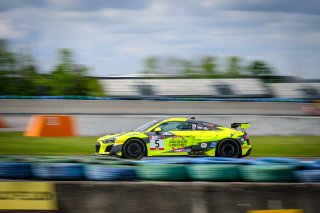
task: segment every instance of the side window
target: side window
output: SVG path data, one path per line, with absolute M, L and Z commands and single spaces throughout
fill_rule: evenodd
M 197 130 L 203 130 L 203 125 L 201 124 L 197 124 Z
M 217 129 L 214 124 L 210 123 L 202 122 L 204 123 L 198 123 L 196 127 L 196 130 L 217 130 Z
M 163 131 L 165 132 L 170 131 L 187 131 L 192 129 L 192 124 L 187 122 L 178 122 L 172 121 L 174 122 L 168 122 L 164 123 L 159 126 L 162 130 Z
M 197 124 L 193 123 L 192 124 L 192 130 L 196 130 L 197 128 Z

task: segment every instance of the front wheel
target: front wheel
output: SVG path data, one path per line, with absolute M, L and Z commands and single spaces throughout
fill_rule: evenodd
M 123 157 L 127 159 L 136 159 L 138 160 L 144 157 L 146 150 L 145 144 L 141 141 L 137 139 L 130 139 L 124 144 L 123 151 Z
M 217 148 L 217 151 L 216 156 L 219 157 L 226 157 L 237 158 L 241 156 L 241 150 L 240 146 L 236 141 L 229 139 L 225 140 L 222 140 L 224 141 L 220 142 Z

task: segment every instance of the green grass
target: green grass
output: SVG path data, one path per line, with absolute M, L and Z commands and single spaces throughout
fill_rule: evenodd
M 0 155 L 65 155 L 93 155 L 95 151 L 94 146 L 95 142 L 98 137 L 35 137 L 25 137 L 19 132 L 0 132 Z
M 311 157 L 320 157 L 320 136 L 251 136 L 250 141 L 253 147 L 253 150 L 251 154 L 252 157 Z
M 0 155 L 79 155 L 92 155 L 94 152 L 94 146 L 95 142 L 98 137 L 65 137 L 61 138 L 51 137 L 42 137 L 38 138 L 32 137 L 24 137 L 20 132 L 0 132 Z M 253 157 L 320 157 L 320 136 L 251 136 L 251 142 L 253 149 L 251 155 Z

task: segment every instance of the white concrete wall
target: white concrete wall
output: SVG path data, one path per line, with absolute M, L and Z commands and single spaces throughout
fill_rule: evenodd
M 248 95 L 255 96 L 253 95 L 260 96 L 268 94 L 268 92 L 264 85 L 260 80 L 256 79 L 101 79 L 99 80 L 103 87 L 105 92 L 110 96 L 137 96 L 141 95 L 137 89 L 137 85 L 152 85 L 153 90 L 155 93 L 155 95 L 164 96 L 220 96 L 219 92 L 215 88 L 213 85 L 217 85 L 224 84 L 230 85 L 230 87 L 236 96 L 244 96 Z
M 211 122 L 229 127 L 232 122 L 247 122 L 251 123 L 251 127 L 246 131 L 251 135 L 320 135 L 319 126 L 320 128 L 320 117 L 287 116 L 262 116 L 252 115 L 248 116 L 222 115 L 221 116 L 215 115 L 209 115 L 205 116 L 196 116 L 197 119 Z M 76 129 L 78 134 L 84 136 L 97 136 L 116 132 L 129 131 L 151 120 L 158 118 L 164 118 L 169 116 L 167 116 L 129 115 L 75 115 Z M 11 128 L 1 128 L 0 131 L 24 131 L 28 123 L 30 116 L 24 115 L 5 115 L 4 118 Z M 190 117 L 190 115 L 180 116 L 183 117 Z
M 299 89 L 308 88 L 313 88 L 318 91 L 319 94 L 320 92 L 320 83 L 271 83 L 273 84 L 268 84 L 272 90 L 275 97 L 284 98 L 306 98 L 306 95 Z

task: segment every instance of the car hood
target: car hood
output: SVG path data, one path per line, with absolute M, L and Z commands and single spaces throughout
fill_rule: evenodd
M 98 142 L 104 142 L 108 141 L 111 142 L 115 142 L 118 138 L 123 137 L 137 137 L 142 136 L 140 135 L 145 133 L 143 132 L 132 131 L 128 132 L 124 132 L 112 134 L 108 134 L 99 138 L 98 137 Z

